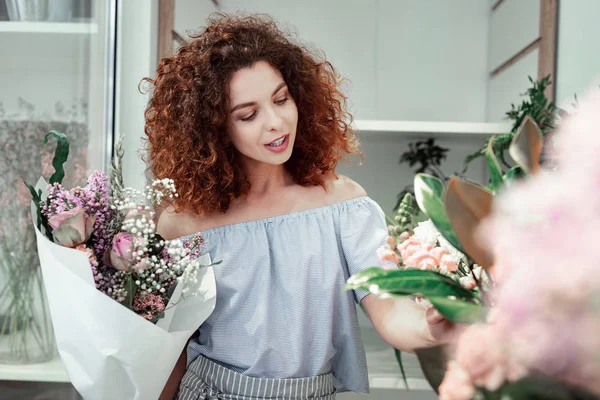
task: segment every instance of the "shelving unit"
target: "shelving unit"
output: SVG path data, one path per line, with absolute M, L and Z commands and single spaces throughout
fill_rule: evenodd
M 445 137 L 461 136 L 476 137 L 485 137 L 496 134 L 503 134 L 511 131 L 511 123 L 492 123 L 470 122 L 449 122 L 427 121 L 405 121 L 383 120 L 355 120 L 353 127 L 359 132 L 367 134 L 387 134 L 413 136 L 422 136 Z
M 0 381 L 24 381 L 47 382 L 68 383 L 69 379 L 65 371 L 62 363 L 59 357 L 58 357 L 49 362 L 40 364 L 24 365 L 16 365 L 0 364 Z
M 11 33 L 52 34 L 94 34 L 98 32 L 98 25 L 94 23 L 57 22 L 40 22 L 18 21 L 0 21 L 0 33 Z

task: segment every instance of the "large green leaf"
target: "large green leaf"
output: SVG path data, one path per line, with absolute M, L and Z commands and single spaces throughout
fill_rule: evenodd
M 440 313 L 447 319 L 456 323 L 471 324 L 479 322 L 485 322 L 488 310 L 487 307 L 480 305 L 470 303 L 460 300 L 456 300 L 445 297 L 430 296 L 428 299 Z
M 387 294 L 393 296 L 420 295 L 427 297 L 434 296 L 442 296 L 440 297 L 453 296 L 463 299 L 471 299 L 474 297 L 473 293 L 462 287 L 459 283 L 448 277 L 433 271 L 412 269 L 400 270 L 386 270 L 376 267 L 372 267 L 350 277 L 346 284 L 346 289 L 361 289 L 369 291 L 375 294 Z
M 64 133 L 53 130 L 47 132 L 42 143 L 47 144 L 48 142 L 48 138 L 51 136 L 55 138 L 57 142 L 57 146 L 56 148 L 54 157 L 52 161 L 52 165 L 55 171 L 50 178 L 49 183 L 51 184 L 58 183 L 60 184 L 65 175 L 63 165 L 67 160 L 69 153 L 69 144 L 68 137 Z
M 426 174 L 417 174 L 414 179 L 414 186 L 415 196 L 420 209 L 429 217 L 440 233 L 447 240 L 458 250 L 464 253 L 461 244 L 458 239 L 447 216 L 443 199 L 444 195 L 444 186 L 441 180 L 434 176 Z
M 490 176 L 490 188 L 492 192 L 496 192 L 500 188 L 504 182 L 503 177 L 503 172 L 500 166 L 495 153 L 494 152 L 493 144 L 496 137 L 492 137 L 485 151 L 485 157 L 489 172 Z

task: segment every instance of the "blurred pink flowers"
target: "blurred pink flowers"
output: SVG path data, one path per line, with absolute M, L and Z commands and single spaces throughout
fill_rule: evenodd
M 456 362 L 476 385 L 493 388 L 502 380 L 513 380 L 522 376 L 526 369 L 538 371 L 561 380 L 580 385 L 600 395 L 600 261 L 597 248 L 600 233 L 600 91 L 596 90 L 580 102 L 576 114 L 561 123 L 556 147 L 558 168 L 556 172 L 543 172 L 512 186 L 496 198 L 491 216 L 480 227 L 481 238 L 493 249 L 496 258 L 493 273 L 500 284 L 494 294 L 493 322 L 486 326 L 473 326 L 466 331 L 459 341 Z M 464 376 L 452 373 L 450 368 L 443 385 L 445 392 L 464 383 Z

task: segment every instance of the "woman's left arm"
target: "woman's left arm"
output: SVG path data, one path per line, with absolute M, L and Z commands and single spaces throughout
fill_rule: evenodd
M 370 318 L 375 329 L 382 339 L 392 346 L 402 351 L 413 353 L 420 348 L 430 347 L 454 341 L 461 328 L 445 319 L 433 308 L 426 310 L 407 297 L 395 299 L 379 299 L 373 294 L 369 294 L 362 299 L 361 303 Z

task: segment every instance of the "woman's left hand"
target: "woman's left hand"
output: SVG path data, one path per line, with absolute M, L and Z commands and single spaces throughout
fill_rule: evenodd
M 429 331 L 434 342 L 439 345 L 446 344 L 455 343 L 459 336 L 465 328 L 465 326 L 454 323 L 447 319 L 439 313 L 439 311 L 433 307 L 429 307 L 425 313 L 425 317 Z

